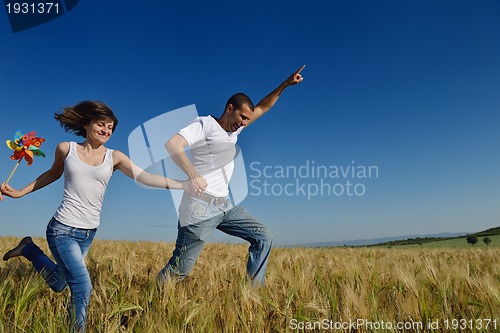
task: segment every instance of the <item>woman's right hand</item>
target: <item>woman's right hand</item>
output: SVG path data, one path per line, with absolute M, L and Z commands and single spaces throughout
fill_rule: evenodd
M 15 189 L 9 185 L 4 183 L 1 184 L 0 190 L 1 194 L 0 195 L 0 200 L 2 200 L 4 199 L 2 195 L 2 194 L 9 197 L 14 198 L 20 198 L 22 195 L 21 191 L 19 191 Z

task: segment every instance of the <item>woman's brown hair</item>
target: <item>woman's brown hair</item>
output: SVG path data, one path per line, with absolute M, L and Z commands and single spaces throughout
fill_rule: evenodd
M 91 121 L 103 119 L 113 121 L 113 133 L 118 125 L 118 120 L 108 105 L 101 101 L 83 101 L 74 106 L 66 107 L 65 106 L 62 113 L 56 113 L 54 117 L 66 131 L 71 132 L 77 135 L 86 138 L 86 131 L 84 127 L 88 125 Z

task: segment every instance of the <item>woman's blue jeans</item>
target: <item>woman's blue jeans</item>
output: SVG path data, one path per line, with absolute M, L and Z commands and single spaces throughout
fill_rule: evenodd
M 42 250 L 36 245 L 32 243 L 27 244 L 22 251 L 22 255 L 30 261 L 31 261 L 35 269 L 40 272 L 47 283 L 55 292 L 60 292 L 69 286 L 71 293 L 71 300 L 69 312 L 71 317 L 71 324 L 73 329 L 77 332 L 84 332 L 87 315 L 87 311 L 92 290 L 92 286 L 87 268 L 84 260 L 96 233 L 96 229 L 83 229 L 71 227 L 52 219 L 48 224 L 46 234 L 48 244 L 56 263 L 46 256 Z
M 176 245 L 172 256 L 165 267 L 161 271 L 158 276 L 158 282 L 164 281 L 172 275 L 182 280 L 189 274 L 204 246 L 206 240 L 216 228 L 227 234 L 241 238 L 250 243 L 247 265 L 247 273 L 254 285 L 260 285 L 264 283 L 267 264 L 272 245 L 272 234 L 268 228 L 240 206 L 233 206 L 231 199 L 207 201 L 185 193 L 179 208 L 179 221 Z

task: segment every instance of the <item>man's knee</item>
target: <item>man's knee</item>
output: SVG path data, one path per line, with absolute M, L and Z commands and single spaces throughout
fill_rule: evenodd
M 271 230 L 267 228 L 265 229 L 264 238 L 265 242 L 271 245 L 272 245 L 273 241 L 273 235 L 271 231 L 269 231 Z
M 265 227 L 261 230 L 261 231 L 256 238 L 257 243 L 262 249 L 271 248 L 273 243 L 273 235 L 269 228 Z

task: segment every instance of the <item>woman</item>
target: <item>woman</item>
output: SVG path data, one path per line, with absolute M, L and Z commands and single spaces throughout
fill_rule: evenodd
M 129 177 L 134 178 L 148 186 L 173 189 L 182 189 L 183 185 L 177 181 L 148 173 L 133 164 L 127 156 L 118 150 L 111 150 L 104 146 L 116 128 L 118 121 L 109 106 L 99 101 L 84 101 L 74 106 L 65 108 L 61 114 L 55 114 L 55 118 L 65 130 L 85 138 L 84 143 L 66 142 L 59 143 L 56 149 L 54 162 L 51 168 L 21 190 L 16 190 L 9 185 L 0 187 L 3 195 L 14 198 L 18 198 L 42 188 L 57 180 L 64 174 L 64 192 L 63 201 L 48 224 L 46 234 L 48 244 L 56 263 L 52 262 L 34 242 L 30 237 L 23 238 L 19 244 L 3 256 L 4 261 L 14 257 L 23 256 L 31 261 L 37 271 L 41 273 L 48 284 L 54 291 L 59 292 L 69 286 L 71 293 L 70 313 L 72 321 L 72 328 L 78 332 L 84 332 L 92 286 L 88 270 L 84 262 L 100 222 L 100 213 L 104 195 L 109 180 L 114 170 L 119 170 Z

